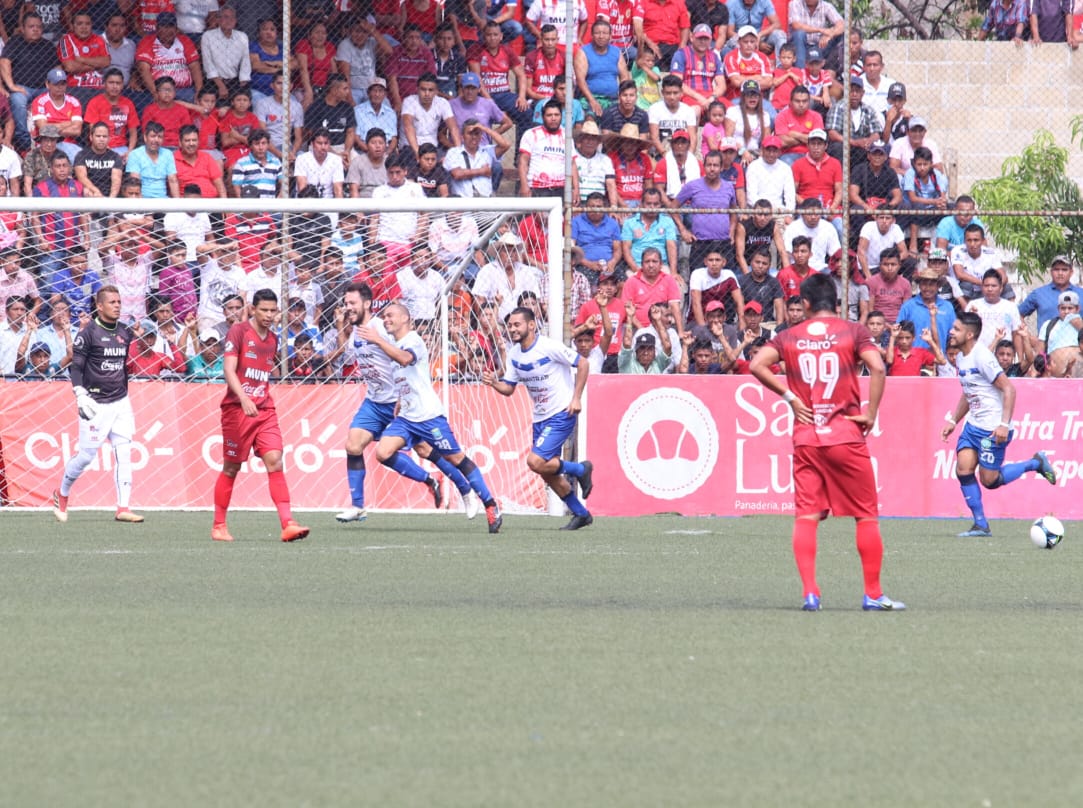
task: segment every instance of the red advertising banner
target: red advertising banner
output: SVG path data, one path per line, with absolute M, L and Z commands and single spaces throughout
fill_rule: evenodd
M 133 381 L 130 388 L 137 430 L 133 446 L 133 508 L 209 508 L 222 457 L 219 412 L 223 385 Z M 77 449 L 78 423 L 70 383 L 19 382 L 0 384 L 0 457 L 8 502 L 17 506 L 46 506 L 61 476 L 64 464 Z M 329 384 L 317 386 L 275 385 L 273 392 L 285 446 L 285 466 L 293 503 L 300 508 L 332 508 L 348 506 L 344 445 L 348 426 L 363 396 L 364 386 Z M 524 464 L 531 437 L 531 410 L 525 391 L 507 399 L 481 386 L 450 387 L 450 421 L 462 446 L 483 472 L 506 512 L 545 511 L 546 499 L 542 483 Z M 372 446 L 366 453 L 366 505 L 377 509 L 431 509 L 429 490 L 384 468 L 374 459 Z M 111 452 L 107 443 L 73 490 L 72 506 L 112 507 L 115 502 Z M 233 493 L 234 507 L 270 507 L 263 465 L 254 457 L 244 465 Z
M 627 516 L 671 512 L 691 515 L 791 514 L 793 506 L 791 408 L 749 376 L 591 376 L 581 454 L 594 461 L 595 487 L 589 504 L 594 514 Z M 868 436 L 883 516 L 970 518 L 954 475 L 956 432 L 946 444 L 939 439 L 945 417 L 959 400 L 960 386 L 955 379 L 889 379 L 875 430 Z M 1051 511 L 1063 519 L 1083 518 L 1080 439 L 1083 435 L 1083 385 L 1074 380 L 1016 380 L 1015 437 L 1007 452 L 1007 461 L 1026 459 L 1039 449 L 1046 449 L 1059 475 L 1056 487 L 1029 473 L 1008 488 L 985 492 L 985 510 L 990 517 L 1032 519 Z

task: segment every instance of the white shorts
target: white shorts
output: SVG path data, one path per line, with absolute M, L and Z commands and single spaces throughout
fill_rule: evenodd
M 106 403 L 95 402 L 97 412 L 94 418 L 88 421 L 79 417 L 79 451 L 87 449 L 96 451 L 107 438 L 114 445 L 129 442 L 133 439 L 135 429 L 133 409 L 129 398 L 126 397 L 117 401 Z

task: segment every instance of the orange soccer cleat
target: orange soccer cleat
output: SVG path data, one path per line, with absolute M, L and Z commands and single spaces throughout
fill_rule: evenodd
M 115 521 L 126 523 L 140 523 L 144 522 L 144 516 L 137 514 L 126 508 L 118 508 L 115 514 Z
M 284 542 L 291 542 L 303 539 L 310 533 L 310 528 L 302 526 L 291 520 L 282 528 L 281 539 Z

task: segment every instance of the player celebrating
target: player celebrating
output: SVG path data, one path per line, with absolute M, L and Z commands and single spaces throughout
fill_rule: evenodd
M 67 507 L 72 486 L 94 459 L 103 441 L 109 439 L 114 456 L 114 477 L 117 494 L 116 522 L 141 523 L 145 518 L 129 510 L 132 483 L 131 442 L 135 431 L 133 410 L 128 395 L 127 359 L 129 347 L 135 338 L 130 328 L 119 321 L 121 310 L 121 296 L 116 286 L 109 285 L 100 287 L 95 297 L 96 314 L 72 341 L 72 361 L 69 369 L 79 415 L 78 451 L 66 464 L 59 488 L 53 492 L 53 514 L 58 521 L 67 522 Z
M 371 322 L 358 330 L 361 338 L 374 344 L 388 355 L 395 364 L 393 378 L 399 397 L 399 414 L 384 430 L 376 448 L 377 459 L 385 464 L 412 441 L 424 442 L 431 446 L 434 453 L 442 455 L 463 474 L 485 506 L 489 533 L 497 534 L 502 524 L 502 515 L 479 470 L 460 448 L 447 420 L 439 397 L 433 388 L 430 374 L 428 349 L 420 335 L 412 329 L 410 313 L 401 303 L 391 303 L 380 312 L 389 340 Z
M 282 458 L 283 444 L 275 407 L 270 395 L 270 378 L 277 362 L 278 340 L 272 329 L 279 312 L 277 295 L 269 289 L 260 289 L 253 294 L 251 319 L 233 325 L 226 335 L 223 370 L 228 389 L 221 403 L 224 463 L 214 488 L 214 520 L 210 537 L 216 541 L 233 541 L 225 521 L 237 473 L 252 451 L 261 458 L 267 470 L 269 490 L 281 523 L 281 541 L 288 542 L 303 539 L 310 531 L 293 520 Z
M 512 396 L 518 381 L 524 383 L 533 403 L 533 446 L 527 458 L 527 467 L 542 478 L 569 508 L 573 518 L 560 530 L 577 530 L 593 523 L 593 517 L 578 498 L 565 475 L 578 479 L 583 498 L 588 498 L 592 488 L 592 464 L 588 461 L 577 463 L 561 460 L 560 455 L 563 444 L 576 428 L 577 415 L 581 410 L 581 398 L 589 373 L 589 365 L 575 351 L 552 339 L 538 334 L 534 312 L 530 308 L 519 307 L 510 312 L 505 321 L 513 346 L 508 356 L 507 370 L 502 380 L 487 370 L 483 375 L 483 381 L 504 396 Z
M 338 522 L 365 521 L 364 486 L 366 472 L 363 451 L 374 439 L 378 440 L 394 418 L 398 396 L 393 379 L 394 363 L 387 354 L 359 336 L 358 329 L 367 326 L 374 328 L 386 342 L 388 336 L 381 320 L 372 314 L 373 292 L 366 283 L 351 283 L 343 294 L 347 322 L 353 335 L 347 348 L 366 385 L 365 398 L 350 425 L 346 446 L 347 458 L 347 476 L 351 497 L 351 507 L 336 515 Z M 396 452 L 385 465 L 407 478 L 424 483 L 430 488 L 437 510 L 443 501 L 439 483 L 404 452 Z M 464 476 L 442 456 L 434 462 L 456 485 L 462 495 L 468 519 L 474 518 L 478 512 L 478 502 Z M 413 447 L 426 457 L 430 452 L 430 447 L 423 443 Z M 347 339 L 344 330 L 339 339 Z
M 981 485 L 991 490 L 1013 482 L 1028 471 L 1037 472 L 1051 484 L 1057 483 L 1055 471 L 1044 451 L 1039 451 L 1029 460 L 1004 465 L 1005 452 L 1014 434 L 1011 425 L 1016 396 L 1015 387 L 1005 374 L 994 354 L 979 339 L 983 325 L 981 316 L 970 311 L 959 315 L 949 333 L 948 346 L 959 349 L 956 364 L 963 391 L 952 415 L 948 416 L 940 435 L 945 443 L 963 416 L 967 418 L 956 445 L 956 474 L 966 503 L 973 515 L 973 523 L 970 529 L 959 534 L 960 537 L 991 537 L 991 529 L 983 510 Z
M 880 583 L 883 546 L 878 521 L 878 501 L 875 478 L 865 437 L 875 423 L 887 376 L 882 358 L 866 326 L 836 317 L 837 296 L 834 281 L 827 275 L 812 275 L 801 282 L 800 293 L 809 318 L 779 333 L 756 354 L 750 370 L 764 386 L 783 397 L 793 410 L 795 517 L 792 546 L 805 593 L 803 610 L 818 611 L 822 604 L 815 574 L 818 523 L 829 511 L 837 516 L 853 516 L 856 521 L 856 542 L 862 565 L 865 591 L 862 608 L 867 611 L 903 610 L 905 605 L 884 595 Z M 870 374 L 868 405 L 863 412 L 858 381 L 862 362 Z M 787 387 L 774 377 L 770 366 L 785 361 Z

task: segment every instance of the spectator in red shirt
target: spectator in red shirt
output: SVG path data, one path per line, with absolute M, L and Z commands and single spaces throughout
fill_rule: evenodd
M 408 24 L 405 28 L 402 44 L 394 48 L 392 55 L 388 58 L 385 70 L 387 74 L 389 95 L 392 106 L 397 110 L 402 110 L 402 101 L 407 97 L 418 93 L 418 81 L 423 74 L 436 72 L 435 60 L 432 51 L 425 46 L 420 29 L 416 25 Z
M 81 103 L 72 96 L 67 94 L 67 74 L 62 68 L 53 68 L 46 76 L 46 92 L 34 99 L 30 114 L 32 125 L 31 133 L 35 138 L 40 137 L 41 127 L 52 124 L 58 127 L 62 140 L 56 145 L 73 161 L 80 149 L 75 140 L 81 136 L 83 120 Z
M 815 129 L 807 134 L 808 153 L 794 163 L 792 169 L 794 177 L 796 197 L 799 204 L 807 199 L 818 199 L 825 208 L 839 208 L 842 203 L 842 171 L 840 162 L 827 154 L 827 135 L 823 129 Z
M 195 90 L 203 85 L 204 78 L 199 53 L 191 39 L 178 33 L 176 15 L 172 12 L 166 11 L 157 14 L 157 31 L 142 38 L 137 47 L 135 61 L 139 77 L 145 90 L 154 89 L 156 80 L 164 76 L 171 78 L 175 83 L 177 97 L 188 102 L 195 101 Z
M 659 65 L 670 65 L 677 49 L 689 44 L 691 25 L 690 17 L 686 4 L 681 0 L 642 0 L 633 10 L 633 23 L 638 49 L 650 49 L 656 54 Z
M 199 131 L 194 125 L 187 125 L 180 130 L 179 149 L 175 154 L 178 185 L 183 188 L 191 184 L 199 186 L 201 195 L 205 198 L 225 198 L 227 194 L 223 179 L 222 165 L 207 152 L 199 149 Z
M 775 134 L 782 140 L 783 153 L 779 159 L 792 166 L 808 152 L 808 139 L 811 132 L 817 130 L 823 130 L 824 124 L 822 116 L 817 112 L 810 109 L 811 98 L 808 88 L 802 85 L 794 88 L 791 92 L 789 106 L 779 112 L 774 121 Z
M 156 122 L 162 125 L 164 132 L 162 146 L 176 150 L 179 146 L 180 130 L 192 123 L 191 113 L 188 108 L 175 100 L 177 91 L 173 79 L 163 75 L 155 81 L 155 100 L 143 110 L 142 122 L 144 128 L 151 122 Z
M 503 43 L 500 23 L 488 22 L 483 29 L 483 45 L 472 49 L 468 56 L 468 69 L 479 75 L 481 82 L 480 94 L 492 101 L 516 123 L 517 141 L 521 138 L 523 133 L 532 126 L 532 105 L 527 96 L 527 82 L 525 72 L 519 57 Z M 510 76 L 514 76 L 516 91 L 511 88 Z
M 72 19 L 70 32 L 64 35 L 57 47 L 57 55 L 61 65 L 68 75 L 68 91 L 85 107 L 94 95 L 101 89 L 103 82 L 103 70 L 111 64 L 111 58 L 105 39 L 92 31 L 93 22 L 90 14 L 85 12 L 76 12 Z
M 124 88 L 123 73 L 117 68 L 110 67 L 103 72 L 103 92 L 92 97 L 86 105 L 84 117 L 85 121 L 92 126 L 97 123 L 105 123 L 109 128 L 108 148 L 123 156 L 136 147 L 140 121 L 133 102 L 121 94 Z
M 128 373 L 133 376 L 148 377 L 153 378 L 183 374 L 186 368 L 186 362 L 182 353 L 173 345 L 167 341 L 165 345 L 169 353 L 160 353 L 154 349 L 158 338 L 158 326 L 152 319 L 146 318 L 135 324 L 132 329 L 136 336 L 130 345 L 127 359 Z
M 218 119 L 219 139 L 224 155 L 227 170 L 231 170 L 234 164 L 249 153 L 248 138 L 250 133 L 262 127 L 260 120 L 251 110 L 252 99 L 250 91 L 242 88 L 233 92 L 230 98 L 230 109 Z
M 610 274 L 599 277 L 597 293 L 580 307 L 573 329 L 576 336 L 584 331 L 593 331 L 592 345 L 599 345 L 602 333 L 606 330 L 603 321 L 603 317 L 610 322 L 609 334 L 622 333 L 626 317 L 626 313 L 623 301 L 618 296 L 618 285 L 616 275 Z M 610 339 L 603 365 L 603 372 L 615 373 L 618 353 L 620 349 L 620 342 Z
M 553 96 L 553 80 L 558 75 L 564 75 L 564 49 L 559 47 L 557 28 L 549 23 L 541 27 L 538 49 L 527 54 L 524 60 L 524 67 L 528 82 L 526 89 L 526 96 L 533 101 L 547 100 Z
M 914 346 L 915 328 L 913 321 L 905 320 L 890 325 L 890 335 L 886 352 L 887 376 L 911 376 L 932 375 L 936 365 L 944 365 L 946 361 L 939 347 L 939 339 L 935 338 L 927 328 L 922 331 L 922 338 L 933 350 Z M 927 369 L 931 372 L 923 373 Z

